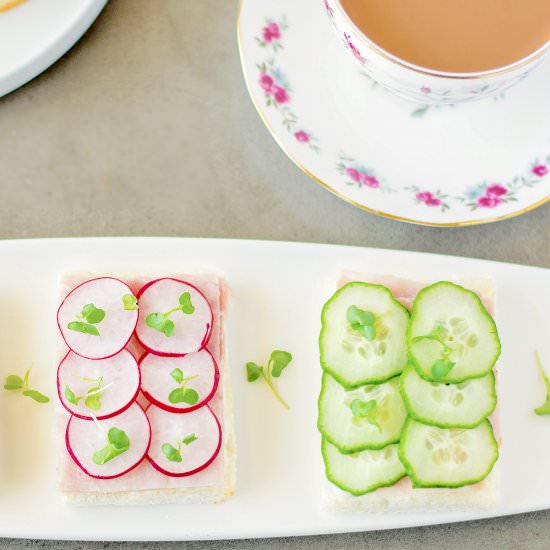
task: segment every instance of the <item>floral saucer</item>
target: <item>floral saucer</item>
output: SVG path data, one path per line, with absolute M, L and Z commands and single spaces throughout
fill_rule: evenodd
M 548 61 L 525 80 L 500 96 L 468 104 L 437 107 L 411 103 L 393 96 L 364 75 L 344 47 L 361 54 L 352 44 L 339 42 L 329 21 L 330 14 L 322 0 L 241 0 L 238 34 L 243 71 L 252 100 L 273 137 L 293 162 L 314 180 L 338 196 L 360 208 L 389 218 L 429 225 L 468 225 L 500 220 L 529 211 L 550 199 L 550 65 Z

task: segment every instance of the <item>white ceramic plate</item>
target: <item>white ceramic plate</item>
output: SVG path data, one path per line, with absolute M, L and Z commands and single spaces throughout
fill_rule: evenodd
M 108 0 L 29 0 L 7 12 L 0 13 L 0 97 L 23 85 L 45 70 L 71 48 L 86 31 L 102 10 Z
M 58 333 L 55 319 L 58 274 L 68 271 L 163 274 L 186 271 L 204 271 L 224 273 L 231 291 L 227 333 L 229 341 L 228 358 L 234 393 L 237 446 L 237 496 L 219 505 L 74 508 L 65 506 L 56 491 L 55 457 L 66 450 L 54 446 L 51 434 L 54 404 L 40 405 L 0 389 L 0 537 L 123 540 L 199 539 L 284 536 L 382 529 L 459 521 L 550 507 L 550 474 L 547 467 L 550 454 L 550 417 L 536 417 L 531 410 L 544 399 L 544 388 L 532 356 L 536 348 L 550 368 L 548 270 L 478 260 L 405 252 L 322 245 L 226 240 L 121 238 L 117 239 L 0 241 L 0 376 L 24 371 L 32 362 L 35 366 L 31 378 L 34 385 L 54 398 Z M 503 443 L 501 450 L 502 505 L 486 512 L 448 513 L 397 512 L 373 515 L 339 515 L 322 510 L 320 503 L 325 480 L 316 425 L 317 401 L 321 375 L 318 359 L 317 342 L 322 304 L 333 292 L 340 269 L 369 270 L 375 265 L 378 272 L 413 277 L 494 276 L 498 288 L 497 321 L 504 347 L 499 366 L 500 400 Z M 248 361 L 262 362 L 274 348 L 291 350 L 295 360 L 279 380 L 279 389 L 292 406 L 289 412 L 283 409 L 264 385 L 246 383 L 242 366 Z
M 550 198 L 550 60 L 504 96 L 464 105 L 428 108 L 394 97 L 361 73 L 359 66 L 339 41 L 331 26 L 322 0 L 242 0 L 238 31 L 243 71 L 251 97 L 261 117 L 280 146 L 299 167 L 316 181 L 342 198 L 363 209 L 395 219 L 431 225 L 469 225 L 502 219 L 528 211 Z

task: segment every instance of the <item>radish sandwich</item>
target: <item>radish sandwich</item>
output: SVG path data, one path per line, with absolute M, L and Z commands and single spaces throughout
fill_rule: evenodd
M 224 363 L 225 357 L 223 323 L 226 295 L 222 278 L 212 275 L 184 275 L 160 278 L 125 278 L 71 275 L 63 277 L 57 321 L 64 344 L 57 372 L 57 386 L 60 403 L 57 428 L 62 449 L 60 465 L 60 489 L 70 502 L 77 504 L 140 504 L 174 502 L 214 502 L 223 500 L 234 493 L 235 465 L 230 387 Z

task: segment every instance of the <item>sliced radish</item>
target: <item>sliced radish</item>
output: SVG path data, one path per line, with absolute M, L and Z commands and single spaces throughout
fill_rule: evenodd
M 57 374 L 57 385 L 59 397 L 62 404 L 70 413 L 79 418 L 91 420 L 94 414 L 98 420 L 110 418 L 124 411 L 136 400 L 140 386 L 140 372 L 138 364 L 132 354 L 125 349 L 110 358 L 99 360 L 93 360 L 81 357 L 70 350 L 60 363 Z
M 189 354 L 183 357 L 163 357 L 152 354 L 145 354 L 140 361 L 140 365 L 142 378 L 141 389 L 146 398 L 158 406 L 170 412 L 181 413 L 191 412 L 205 405 L 214 395 L 218 386 L 219 378 L 219 372 L 216 362 L 211 354 L 206 348 L 198 352 Z
M 144 458 L 148 451 L 151 439 L 151 428 L 146 414 L 139 404 L 134 403 L 124 412 L 107 420 L 92 422 L 72 416 L 68 422 L 65 436 L 67 449 L 74 462 L 89 476 L 100 479 L 109 479 L 119 477 L 134 469 Z M 121 440 L 128 442 L 127 449 L 120 444 Z M 112 447 L 114 449 L 110 459 L 108 453 Z M 121 436 L 120 431 L 124 433 L 125 437 Z
M 209 303 L 200 290 L 191 284 L 175 279 L 165 278 L 153 281 L 144 286 L 138 293 L 139 305 L 139 318 L 136 331 L 136 335 L 143 346 L 149 351 L 158 355 L 167 356 L 181 356 L 198 351 L 206 345 L 211 333 L 213 321 L 213 314 Z
M 68 347 L 80 356 L 91 359 L 102 359 L 113 356 L 124 348 L 128 342 L 136 326 L 138 315 L 137 305 L 130 289 L 124 282 L 110 277 L 104 277 L 87 281 L 78 286 L 67 295 L 59 308 L 57 315 L 58 326 Z
M 221 448 L 222 436 L 221 427 L 217 418 L 208 405 L 187 414 L 176 414 L 168 412 L 154 405 L 150 405 L 146 411 L 152 430 L 151 444 L 147 456 L 153 467 L 164 474 L 175 477 L 181 477 L 193 475 L 209 466 L 217 456 Z

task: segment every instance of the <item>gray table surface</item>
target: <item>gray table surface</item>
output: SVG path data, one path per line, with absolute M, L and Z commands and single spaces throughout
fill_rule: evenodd
M 236 0 L 111 0 L 102 15 L 79 43 L 51 69 L 21 89 L 0 100 L 0 238 L 136 235 L 226 237 L 322 242 L 425 251 L 477 257 L 550 267 L 550 204 L 518 218 L 484 226 L 453 229 L 437 229 L 403 224 L 361 212 L 320 188 L 290 162 L 269 135 L 252 106 L 243 83 L 236 44 Z M 118 549 L 123 548 L 325 548 L 458 548 L 550 548 L 550 511 L 507 518 L 426 528 L 322 537 L 186 544 L 74 543 L 0 540 L 0 548 Z

